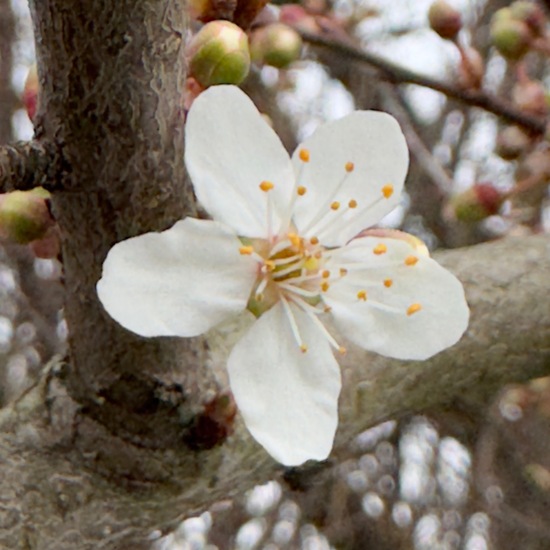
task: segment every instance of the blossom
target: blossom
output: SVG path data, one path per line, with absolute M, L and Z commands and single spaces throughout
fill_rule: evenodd
M 245 94 L 233 86 L 216 86 L 202 93 L 193 103 L 186 125 L 186 163 L 198 199 L 213 220 L 183 219 L 166 231 L 138 236 L 116 244 L 108 254 L 97 289 L 100 300 L 109 314 L 126 328 L 142 336 L 197 336 L 248 308 L 258 317 L 232 350 L 227 364 L 231 389 L 249 432 L 279 463 L 296 466 L 309 459 L 325 460 L 331 450 L 338 420 L 337 403 L 342 381 L 334 353 L 346 353 L 342 341 L 325 326 L 327 317 L 346 339 L 365 349 L 400 359 L 423 360 L 456 343 L 466 329 L 469 313 L 460 281 L 429 257 L 426 250 L 412 240 L 361 231 L 373 225 L 397 205 L 408 167 L 408 149 L 397 122 L 386 113 L 358 111 L 320 128 L 289 158 L 282 144 Z

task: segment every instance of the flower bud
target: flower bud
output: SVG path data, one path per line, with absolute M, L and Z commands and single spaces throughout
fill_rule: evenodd
M 451 200 L 451 204 L 452 210 L 457 220 L 469 223 L 475 223 L 481 221 L 489 216 L 497 214 L 504 200 L 502 193 L 495 188 L 491 183 L 476 183 L 469 189 L 455 196 Z
M 462 21 L 461 14 L 444 0 L 437 0 L 429 7 L 428 18 L 430 26 L 441 38 L 452 40 L 455 39 L 462 26 Z
M 499 156 L 505 160 L 516 160 L 531 147 L 531 138 L 517 126 L 509 126 L 500 131 L 497 137 L 495 151 Z
M 54 223 L 47 204 L 47 199 L 38 192 L 39 191 L 16 191 L 0 196 L 0 232 L 7 238 L 19 244 L 26 244 L 43 237 L 47 231 Z
M 546 18 L 542 9 L 535 3 L 527 1 L 516 1 L 510 5 L 510 13 L 513 18 L 526 24 L 535 36 L 542 36 L 545 34 Z
M 513 18 L 509 9 L 504 8 L 496 12 L 491 21 L 490 34 L 491 40 L 493 44 L 504 58 L 511 61 L 517 61 L 528 52 L 533 36 L 528 26 L 523 22 Z
M 190 75 L 204 88 L 219 84 L 240 84 L 248 74 L 250 66 L 250 56 L 247 36 L 239 27 L 229 21 L 213 21 L 205 25 L 191 40 L 188 47 L 188 54 L 190 61 Z
M 37 67 L 34 63 L 30 68 L 25 83 L 22 99 L 24 105 L 29 118 L 33 120 L 37 109 L 38 103 L 39 82 L 37 72 Z
M 59 257 L 61 246 L 58 228 L 58 226 L 54 225 L 47 230 L 43 237 L 33 241 L 29 245 L 35 257 L 43 259 L 55 259 Z
M 546 96 L 546 92 L 541 82 L 530 80 L 516 83 L 512 90 L 512 98 L 516 105 L 523 110 L 529 113 L 536 115 L 546 116 L 548 110 L 548 106 Z
M 295 31 L 286 25 L 281 23 L 276 23 L 258 29 L 252 36 L 251 41 L 251 54 L 254 61 L 280 68 L 285 68 L 291 63 L 299 58 L 302 45 L 302 41 L 300 35 Z

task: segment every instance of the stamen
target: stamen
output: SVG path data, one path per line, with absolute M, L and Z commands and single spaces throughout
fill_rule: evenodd
M 418 257 L 411 255 L 409 256 L 407 256 L 404 262 L 406 266 L 414 266 L 419 261 Z
M 304 149 L 300 149 L 299 154 L 299 158 L 301 161 L 306 163 L 309 162 L 310 158 L 310 154 L 308 149 L 302 148 Z
M 321 290 L 324 292 L 328 291 L 328 290 L 330 287 L 329 283 L 325 281 L 321 285 Z
M 360 300 L 365 301 L 367 301 L 367 292 L 364 290 L 360 290 L 357 294 L 357 298 Z
M 290 284 L 286 282 L 278 282 L 279 288 L 287 291 L 295 295 L 301 296 L 307 298 L 319 298 L 319 291 L 312 291 Z
M 289 257 L 281 258 L 277 258 L 273 260 L 269 260 L 277 267 L 289 264 L 294 262 L 302 258 L 302 254 L 296 254 L 294 255 Z
M 289 239 L 282 239 L 274 244 L 274 246 L 270 249 L 269 254 L 270 258 L 271 257 L 284 250 L 290 246 L 292 244 Z
M 324 270 L 322 273 L 322 277 L 325 278 L 329 278 L 330 276 L 330 271 L 328 270 Z
M 272 182 L 268 181 L 262 181 L 259 186 L 262 191 L 267 192 L 273 189 L 274 188 L 274 184 Z
M 263 300 L 263 292 L 265 289 L 268 283 L 269 279 L 266 277 L 264 277 L 258 286 L 256 290 L 256 299 L 259 301 Z
M 251 255 L 254 251 L 254 250 L 253 246 L 243 246 L 239 248 L 239 251 L 241 255 Z
M 345 268 L 340 268 L 339 272 L 341 277 L 345 276 L 346 274 L 347 276 L 348 270 Z
M 388 199 L 392 196 L 394 192 L 394 188 L 392 184 L 388 184 L 382 187 L 382 193 L 384 197 L 384 198 Z
M 310 238 L 310 244 L 315 245 L 317 245 L 319 243 L 319 239 L 315 236 L 314 236 Z
M 265 272 L 273 272 L 275 268 L 276 267 L 274 262 L 270 260 L 265 260 L 264 262 L 264 266 L 262 267 L 262 271 Z
M 393 280 L 391 279 L 385 279 L 384 281 L 384 285 L 386 288 L 390 288 L 393 284 Z
M 298 270 L 302 269 L 303 265 L 303 261 L 299 261 L 295 263 L 290 265 L 284 269 L 282 269 L 273 273 L 273 277 L 275 281 L 276 280 L 286 277 L 285 276 L 290 274 Z
M 308 351 L 308 347 L 304 344 L 303 343 L 300 347 L 300 349 L 302 353 L 306 353 Z
M 381 255 L 387 252 L 387 247 L 384 243 L 380 243 L 374 247 L 373 252 L 376 255 Z
M 325 306 L 325 308 L 323 310 L 324 313 L 330 313 L 332 311 L 332 307 L 328 306 Z
M 307 191 L 306 187 L 302 186 L 298 186 L 297 190 L 297 194 L 300 196 L 301 196 L 305 195 Z
M 337 201 L 335 201 L 331 203 L 330 208 L 335 211 L 339 209 L 340 207 L 340 203 Z
M 352 209 L 356 208 L 358 203 L 357 202 L 355 199 L 353 199 L 349 201 L 348 205 L 350 209 Z
M 345 355 L 347 353 L 347 349 L 345 347 L 341 346 L 338 349 L 338 351 L 341 355 Z
M 412 303 L 407 310 L 407 315 L 410 316 L 416 313 L 422 309 L 422 307 L 420 303 Z
M 345 168 L 346 172 L 350 173 L 351 172 L 354 170 L 354 163 L 352 162 L 347 162 L 345 166 Z
M 296 342 L 302 351 L 304 353 L 304 347 L 307 351 L 307 345 L 306 347 L 302 339 L 295 319 L 289 304 L 285 297 L 281 296 L 281 301 L 284 309 L 289 321 L 292 332 Z

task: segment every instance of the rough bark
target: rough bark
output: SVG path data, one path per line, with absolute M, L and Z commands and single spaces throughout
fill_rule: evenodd
M 81 425 L 89 422 L 81 408 L 64 390 L 66 366 L 58 362 L 45 371 L 42 381 L 14 405 L 0 412 L 0 545 L 7 548 L 57 549 L 147 548 L 147 538 L 153 529 L 167 530 L 183 518 L 205 509 L 217 499 L 234 497 L 253 485 L 281 473 L 281 469 L 250 439 L 240 424 L 224 445 L 207 451 L 193 451 L 176 448 L 161 450 L 128 445 L 120 436 L 97 424 L 95 446 L 89 447 L 89 432 L 82 433 Z M 460 403 L 482 411 L 496 390 L 504 384 L 550 374 L 550 282 L 547 276 L 550 269 L 550 242 L 547 237 L 513 239 L 440 254 L 439 259 L 461 277 L 465 284 L 473 318 L 466 336 L 454 347 L 425 362 L 415 363 L 380 358 L 350 347 L 343 369 L 345 386 L 340 402 L 341 421 L 333 457 L 343 454 L 352 437 L 382 420 L 436 408 L 450 408 Z M 101 457 L 110 456 L 108 466 Z

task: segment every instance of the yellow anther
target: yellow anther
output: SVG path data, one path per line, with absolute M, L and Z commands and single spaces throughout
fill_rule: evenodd
M 308 347 L 304 344 L 303 343 L 300 347 L 300 349 L 302 353 L 306 353 L 308 351 Z
M 265 271 L 270 272 L 274 271 L 275 267 L 276 267 L 275 262 L 274 262 L 270 260 L 265 260 L 264 264 L 265 270 Z
M 422 309 L 422 308 L 421 304 L 417 303 L 412 303 L 407 310 L 407 315 L 410 316 L 416 313 Z
M 297 189 L 297 194 L 300 196 L 302 196 L 306 194 L 307 190 L 304 186 L 299 186 Z
M 341 277 L 342 275 L 342 277 L 346 275 L 347 275 L 348 271 L 346 268 L 340 268 L 339 271 Z
M 373 253 L 377 255 L 381 255 L 387 252 L 387 247 L 385 244 L 381 243 L 380 243 L 374 247 L 373 252 Z
M 391 279 L 385 279 L 384 281 L 384 285 L 386 288 L 390 288 L 393 284 L 393 280 Z
M 340 346 L 338 350 L 341 355 L 345 355 L 347 353 L 347 349 L 345 347 L 341 346 Z
M 254 252 L 254 248 L 251 246 L 243 246 L 239 248 L 239 251 L 241 255 L 250 255 Z
M 356 208 L 358 203 L 357 202 L 355 199 L 353 199 L 349 201 L 348 205 L 350 209 L 352 209 Z
M 329 306 L 325 306 L 324 311 L 323 309 L 324 313 L 330 313 L 332 310 L 333 309 Z
M 328 270 L 324 270 L 322 273 L 322 277 L 325 278 L 329 278 L 330 276 L 330 271 Z
M 310 154 L 308 149 L 300 149 L 299 154 L 299 156 L 300 160 L 307 163 L 310 159 Z
M 317 245 L 319 243 L 319 239 L 316 237 L 314 236 L 310 238 L 310 243 L 313 245 Z
M 388 199 L 392 196 L 394 192 L 394 188 L 392 184 L 388 184 L 382 187 L 382 193 L 385 198 Z
M 365 301 L 367 300 L 367 292 L 364 290 L 360 290 L 357 294 L 357 298 L 360 300 Z
M 301 248 L 302 241 L 298 234 L 292 233 L 288 233 L 288 238 L 293 246 L 297 248 Z
M 316 259 L 320 259 L 322 256 L 322 252 L 320 251 L 316 251 L 318 252 L 315 252 L 314 256 Z
M 408 266 L 414 266 L 419 261 L 418 257 L 411 255 L 406 257 L 404 263 Z
M 334 201 L 330 206 L 331 209 L 336 211 L 337 210 L 340 208 L 340 203 L 338 201 Z
M 330 287 L 329 283 L 325 281 L 319 286 L 321 286 L 321 290 L 324 292 L 328 291 L 328 290 Z
M 345 164 L 345 168 L 346 172 L 350 173 L 351 172 L 354 170 L 354 163 L 352 162 L 348 162 Z
M 274 184 L 272 182 L 268 181 L 262 181 L 259 186 L 262 191 L 267 192 L 274 188 Z

